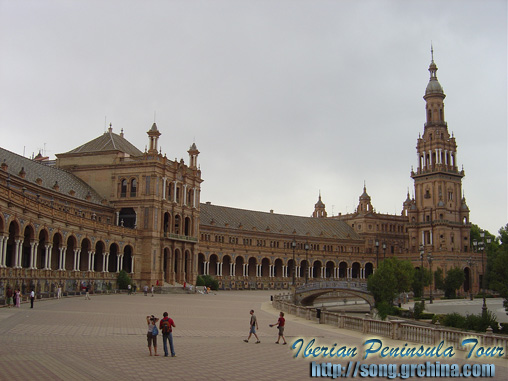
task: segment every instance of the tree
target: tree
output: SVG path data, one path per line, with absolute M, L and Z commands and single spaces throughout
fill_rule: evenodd
M 127 289 L 129 284 L 133 283 L 130 277 L 125 270 L 121 270 L 118 275 L 117 280 L 117 285 L 119 289 Z
M 489 286 L 498 292 L 504 299 L 503 305 L 508 314 L 508 224 L 499 230 L 500 235 L 499 239 L 501 243 L 494 254 L 491 259 L 492 267 Z
M 415 270 L 414 276 L 412 284 L 412 289 L 415 297 L 421 297 L 422 293 L 423 287 L 428 286 L 430 285 L 431 277 L 431 273 L 429 269 L 424 268 L 422 269 Z
M 453 268 L 448 270 L 446 276 L 444 280 L 444 287 L 445 297 L 449 297 L 452 298 L 456 297 L 456 291 L 461 287 L 465 280 L 465 275 L 463 270 L 459 268 Z
M 409 261 L 402 261 L 395 258 L 390 258 L 382 261 L 379 267 L 368 279 L 368 289 L 373 295 L 377 306 L 380 302 L 385 302 L 392 306 L 394 300 L 400 293 L 410 291 L 414 278 L 414 273 L 415 271 L 412 265 Z
M 436 289 L 444 290 L 444 277 L 443 273 L 444 273 L 442 268 L 438 267 L 434 273 L 434 285 Z

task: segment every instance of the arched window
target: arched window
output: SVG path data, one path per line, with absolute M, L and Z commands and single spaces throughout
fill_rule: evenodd
M 127 191 L 127 181 L 126 179 L 122 179 L 121 183 L 120 192 L 120 197 L 126 197 Z
M 136 197 L 137 195 L 137 181 L 136 179 L 132 179 L 130 185 L 130 196 L 132 197 Z

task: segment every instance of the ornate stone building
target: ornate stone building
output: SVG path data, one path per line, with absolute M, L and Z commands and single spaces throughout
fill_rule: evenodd
M 148 147 L 142 152 L 110 127 L 103 135 L 68 152 L 58 154 L 55 163 L 40 157 L 31 160 L 0 148 L 0 292 L 7 285 L 23 288 L 35 286 L 39 292 L 49 292 L 58 284 L 64 284 L 65 290 L 75 290 L 86 283 L 100 289 L 113 285 L 120 269 L 126 270 L 139 286 L 154 284 L 194 283 L 198 274 L 208 274 L 218 278 L 223 288 L 284 288 L 316 279 L 364 279 L 373 272 L 382 259 L 393 256 L 413 261 L 418 267 L 432 255 L 434 268 L 460 266 L 466 273 L 465 292 L 478 283 L 467 264 L 470 255 L 469 238 L 469 210 L 462 195 L 461 184 L 464 171 L 458 169 L 456 139 L 449 135 L 444 117 L 444 93 L 437 79 L 437 67 L 432 59 L 429 69 L 430 79 L 425 93 L 426 121 L 423 134 L 417 141 L 418 166 L 411 174 L 415 184 L 414 197 L 407 196 L 400 215 L 381 214 L 375 211 L 365 185 L 354 213 L 328 217 L 320 194 L 311 217 L 289 216 L 200 203 L 201 172 L 197 163 L 199 152 L 194 143 L 188 151 L 189 162 L 170 160 L 158 150 L 159 131 L 155 122 L 148 132 Z

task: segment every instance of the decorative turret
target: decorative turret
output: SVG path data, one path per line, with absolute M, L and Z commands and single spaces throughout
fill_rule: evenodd
M 317 218 L 322 218 L 327 217 L 327 213 L 325 209 L 325 205 L 322 201 L 321 198 L 321 194 L 319 191 L 319 196 L 318 201 L 315 205 L 315 209 L 312 215 L 312 217 Z
M 189 161 L 190 163 L 189 168 L 194 169 L 198 168 L 197 167 L 197 158 L 200 152 L 199 151 L 197 148 L 195 143 L 193 143 L 190 147 L 188 151 L 189 155 Z
M 369 213 L 373 212 L 373 208 L 371 202 L 371 197 L 367 194 L 366 190 L 366 186 L 364 182 L 363 192 L 361 196 L 359 198 L 359 204 L 356 211 L 358 213 L 363 213 L 361 214 Z
M 157 155 L 158 153 L 158 147 L 157 149 L 158 143 L 158 139 L 161 134 L 158 129 L 156 123 L 154 122 L 151 128 L 147 133 L 149 138 L 149 145 L 148 154 L 150 154 Z

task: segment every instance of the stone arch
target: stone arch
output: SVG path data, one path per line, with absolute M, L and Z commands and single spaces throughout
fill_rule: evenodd
M 257 261 L 255 257 L 250 257 L 248 261 L 248 272 L 247 276 L 252 277 L 252 278 L 256 277 L 256 269 Z
M 243 276 L 243 272 L 244 258 L 241 256 L 237 256 L 235 259 L 235 276 Z
M 75 251 L 77 248 L 77 240 L 75 236 L 71 234 L 68 238 L 67 240 L 65 252 L 64 256 L 65 256 L 63 264 L 61 267 L 65 270 L 73 270 L 74 268 L 74 259 Z
M 270 273 L 270 262 L 269 258 L 263 258 L 261 261 L 261 276 L 264 277 L 269 277 Z
M 274 277 L 276 277 L 281 278 L 283 275 L 283 264 L 282 260 L 283 259 L 277 258 L 274 263 Z
M 355 262 L 352 264 L 351 277 L 352 278 L 360 278 L 360 271 L 361 267 L 359 262 Z
M 60 253 L 62 248 L 63 238 L 60 232 L 56 232 L 53 236 L 52 240 L 51 259 L 50 268 L 54 270 L 56 270 L 60 269 Z
M 327 261 L 325 267 L 325 278 L 334 278 L 334 274 L 335 264 L 333 261 Z
M 209 258 L 209 275 L 217 276 L 217 269 L 218 257 L 216 254 L 212 254 Z
M 173 232 L 176 234 L 181 234 L 181 224 L 182 224 L 180 215 L 176 214 L 174 218 L 174 223 Z
M 345 261 L 341 261 L 339 265 L 339 278 L 347 278 L 347 273 L 348 265 Z
M 136 227 L 137 223 L 137 216 L 134 208 L 130 207 L 128 208 L 121 208 L 119 212 L 119 226 L 122 226 L 128 228 L 133 229 Z
M 31 255 L 32 245 L 34 241 L 35 234 L 34 227 L 30 224 L 25 227 L 23 240 L 22 247 L 22 251 L 20 267 L 25 268 L 31 268 Z
M 128 273 L 132 273 L 133 271 L 133 264 L 132 266 L 133 260 L 132 262 L 133 254 L 133 247 L 129 244 L 124 247 L 123 254 L 123 269 Z
M 319 278 L 321 277 L 321 273 L 322 263 L 320 260 L 315 260 L 312 267 L 312 277 L 315 278 Z
M 128 183 L 127 179 L 123 178 L 119 180 L 119 194 L 120 198 L 125 198 L 127 195 Z
M 18 221 L 12 220 L 9 224 L 9 228 L 7 244 L 6 259 L 6 267 L 16 267 L 16 251 L 18 248 L 19 242 L 20 228 Z
M 288 269 L 287 271 L 288 277 L 292 279 L 293 277 L 293 271 L 295 274 L 295 281 L 296 279 L 296 261 L 293 261 L 293 259 L 289 259 L 287 263 Z
M 300 263 L 301 276 L 306 280 L 308 279 L 308 275 L 309 269 L 310 267 L 309 262 L 306 258 L 304 261 L 303 259 Z
M 110 246 L 109 251 L 109 258 L 107 267 L 107 271 L 110 272 L 116 272 L 117 270 L 119 248 L 117 244 L 113 242 Z
M 181 253 L 180 249 L 176 248 L 175 247 L 173 254 L 173 266 L 175 275 L 175 279 L 174 279 L 176 282 L 180 281 L 180 264 L 182 260 L 181 257 Z
M 185 217 L 184 222 L 184 235 L 187 236 L 193 235 L 192 234 L 192 227 L 191 218 L 189 217 Z
M 170 232 L 170 227 L 171 215 L 169 212 L 165 212 L 163 216 L 163 231 L 165 234 L 166 237 L 168 232 L 169 234 Z
M 231 268 L 232 258 L 228 255 L 224 255 L 222 259 L 223 264 L 222 275 L 225 276 L 230 276 L 232 275 L 230 270 Z
M 172 283 L 174 278 L 174 268 L 172 268 L 172 266 L 174 262 L 172 259 L 172 253 L 170 248 L 166 247 L 163 250 L 163 262 L 164 280 L 169 283 Z M 204 254 L 199 254 L 202 255 Z
M 93 270 L 97 272 L 104 271 L 105 271 L 104 264 L 105 245 L 103 241 L 101 240 L 100 240 L 96 242 L 95 247 L 95 252 L 93 264 Z
M 137 195 L 137 179 L 135 178 L 131 178 L 130 181 L 130 197 L 136 197 Z
M 88 262 L 91 260 L 91 255 L 90 257 L 89 253 L 92 249 L 91 248 L 91 243 L 89 239 L 88 238 L 84 238 L 81 242 L 81 246 L 80 259 L 78 266 L 78 270 L 85 271 L 89 271 L 91 265 L 92 264 Z
M 41 269 L 46 268 L 46 260 L 47 262 L 46 253 L 46 246 L 50 243 L 48 242 L 49 238 L 49 233 L 46 228 L 43 228 L 39 230 L 38 240 L 37 255 L 36 268 Z
M 205 256 L 203 253 L 199 253 L 198 256 L 198 275 L 203 275 L 205 272 L 204 265 L 205 267 Z
M 372 275 L 374 271 L 374 268 L 373 263 L 369 262 L 367 262 L 364 267 L 365 267 L 365 278 L 368 278 L 368 276 Z

